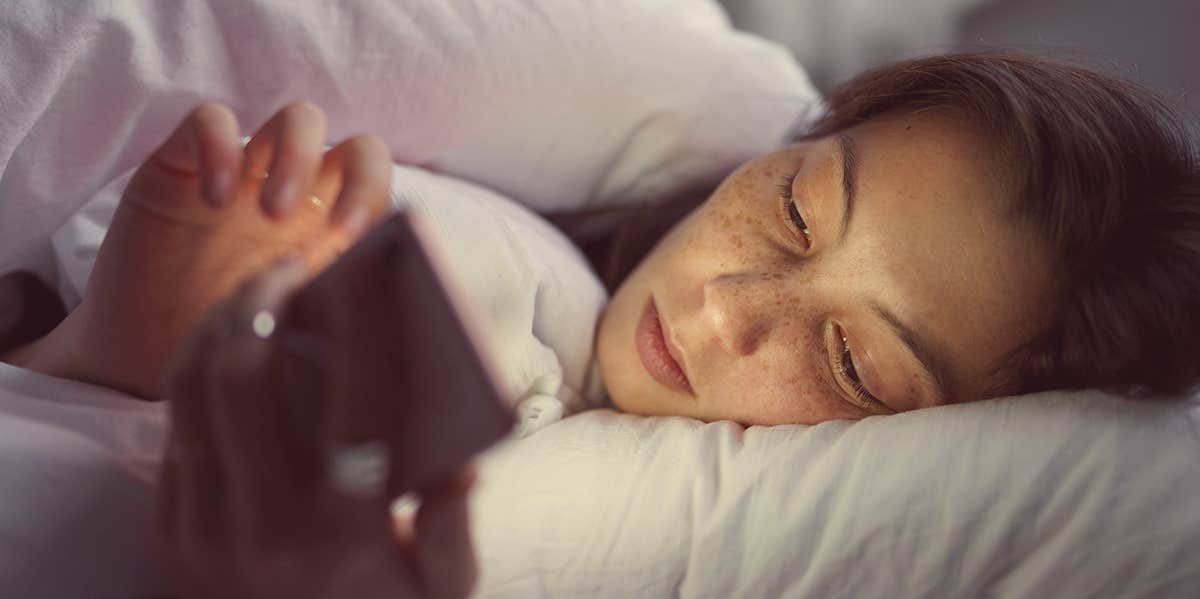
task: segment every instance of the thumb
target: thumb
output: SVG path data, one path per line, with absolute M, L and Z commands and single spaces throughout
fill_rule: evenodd
M 449 479 L 422 494 L 422 504 L 417 513 L 415 525 L 415 542 L 412 553 L 414 565 L 429 597 L 465 598 L 474 589 L 478 576 L 478 566 L 471 539 L 467 499 L 476 478 L 475 468 L 469 464 Z

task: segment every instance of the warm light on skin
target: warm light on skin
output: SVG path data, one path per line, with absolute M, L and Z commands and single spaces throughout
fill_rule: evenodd
M 678 415 L 751 424 L 810 424 L 832 419 L 850 419 L 982 398 L 1001 384 L 1000 360 L 1043 327 L 1053 280 L 1046 255 L 1030 229 L 1005 217 L 1009 199 L 999 165 L 983 137 L 948 114 L 925 113 L 876 118 L 849 131 L 844 140 L 836 136 L 792 146 L 748 163 L 724 181 L 711 198 L 668 233 L 614 294 L 596 336 L 598 357 L 609 395 L 621 410 L 648 415 Z M 646 373 L 633 343 L 637 319 L 651 296 L 680 351 L 696 397 L 664 388 Z M 868 410 L 853 403 L 841 364 L 843 333 L 850 344 L 854 367 L 868 391 L 885 405 Z M 943 391 L 895 329 L 897 325 L 912 329 L 928 357 L 941 356 L 948 385 Z M 781 179 L 796 174 L 792 187 L 797 211 L 809 228 L 811 247 L 806 246 L 781 198 Z M 843 237 L 847 144 L 854 164 L 853 208 Z

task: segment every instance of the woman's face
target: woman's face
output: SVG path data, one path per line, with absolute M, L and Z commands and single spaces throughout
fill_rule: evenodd
M 796 145 L 746 164 L 724 181 L 714 195 L 667 234 L 616 292 L 600 324 L 597 340 L 598 360 L 611 398 L 621 410 L 646 415 L 677 415 L 750 424 L 810 424 L 832 419 L 854 419 L 994 396 L 1005 390 L 1004 357 L 1044 327 L 1052 290 L 1048 255 L 1029 228 L 1006 216 L 1009 191 L 984 138 L 951 116 L 929 112 L 876 118 L 839 135 Z M 687 380 L 672 382 L 672 362 L 677 362 Z M 674 359 L 662 360 L 662 338 Z

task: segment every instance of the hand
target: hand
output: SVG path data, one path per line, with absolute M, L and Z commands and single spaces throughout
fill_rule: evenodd
M 185 597 L 278 598 L 466 597 L 474 586 L 477 567 L 469 536 L 466 497 L 474 476 L 469 468 L 425 493 L 414 523 L 394 528 L 386 496 L 349 496 L 331 486 L 323 457 L 353 432 L 336 430 L 336 423 L 356 420 L 331 414 L 321 438 L 315 443 L 292 427 L 283 370 L 294 358 L 276 335 L 258 336 L 271 327 L 257 315 L 272 314 L 282 322 L 288 298 L 308 277 L 301 261 L 288 261 L 251 280 L 204 321 L 175 362 L 167 386 L 173 429 L 162 475 L 159 530 L 170 573 Z M 355 412 L 354 397 L 328 403 L 334 411 Z
M 327 132 L 326 117 L 319 108 L 308 102 L 295 102 L 282 108 L 257 130 L 243 149 L 239 134 L 239 124 L 232 110 L 222 104 L 209 102 L 194 109 L 136 175 L 130 187 L 145 186 L 155 191 L 170 186 L 162 183 L 164 177 L 194 177 L 202 196 L 213 208 L 229 208 L 242 188 L 240 180 L 247 176 L 263 180 L 257 196 L 263 213 L 281 221 L 298 212 L 311 194 L 315 193 L 331 204 L 330 219 L 334 225 L 360 230 L 379 215 L 378 196 L 386 197 L 391 165 L 386 145 L 378 137 L 367 135 L 350 137 L 327 151 L 323 149 Z

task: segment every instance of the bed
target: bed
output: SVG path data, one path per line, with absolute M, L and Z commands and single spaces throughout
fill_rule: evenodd
M 78 211 L 135 166 L 168 129 L 200 99 L 219 99 L 234 108 L 243 123 L 258 123 L 290 99 L 312 99 L 329 115 L 331 140 L 363 131 L 382 135 L 397 160 L 449 186 L 465 185 L 545 212 L 644 200 L 723 175 L 742 162 L 781 145 L 820 112 L 821 103 L 804 70 L 782 47 L 733 29 L 719 5 L 711 0 L 442 0 L 363 0 L 298 7 L 282 0 L 184 2 L 99 2 L 64 5 L 23 0 L 0 5 L 0 107 L 0 271 L 31 268 L 56 284 L 69 304 L 76 301 L 88 251 L 103 230 L 79 228 Z M 1085 390 L 1000 399 L 851 422 L 835 421 L 813 426 L 749 427 L 676 418 L 644 418 L 603 410 L 586 411 L 499 446 L 483 458 L 481 483 L 472 501 L 476 545 L 482 561 L 478 597 L 1196 597 L 1200 576 L 1200 398 L 1150 403 Z

